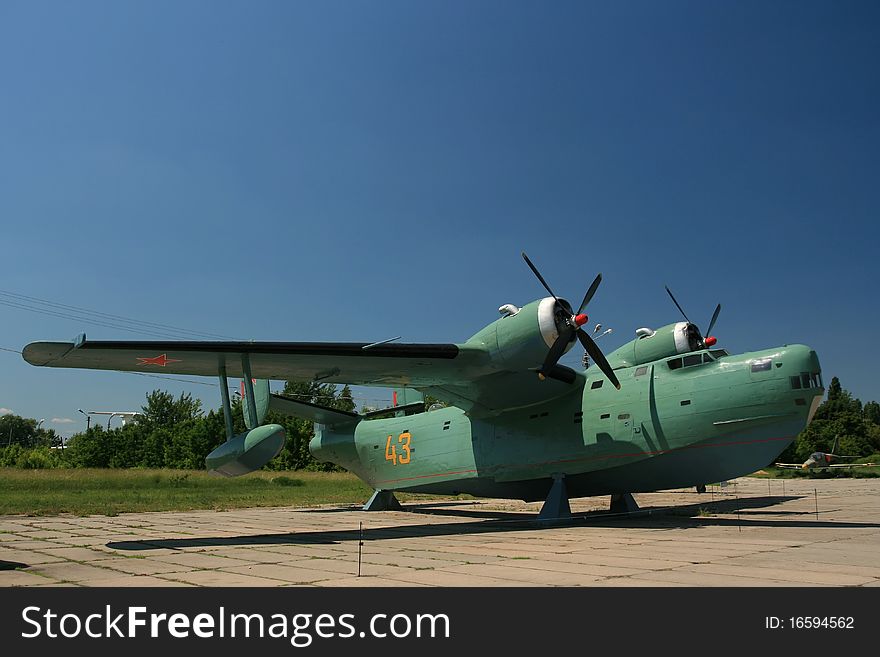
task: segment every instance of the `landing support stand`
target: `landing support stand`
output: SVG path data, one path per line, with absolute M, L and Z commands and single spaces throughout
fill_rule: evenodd
M 393 491 L 383 490 L 376 490 L 363 507 L 363 511 L 404 511 L 402 506 L 394 495 Z
M 630 513 L 639 511 L 640 509 L 633 497 L 629 492 L 624 494 L 612 494 L 611 498 L 610 511 L 612 513 Z
M 571 517 L 571 512 L 566 487 L 564 481 L 564 474 L 554 474 L 552 486 L 539 513 L 537 520 L 542 521 L 563 520 Z

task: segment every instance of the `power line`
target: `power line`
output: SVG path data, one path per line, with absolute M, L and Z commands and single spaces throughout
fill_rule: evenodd
M 219 387 L 218 384 L 179 378 L 171 376 L 163 376 L 137 372 L 130 372 L 115 370 L 111 370 L 118 373 L 127 374 L 172 381 L 182 382 L 190 384 L 214 387 Z
M 77 321 L 83 323 L 106 328 L 113 328 L 119 330 L 155 337 L 157 336 L 172 339 L 179 339 L 183 336 L 160 332 L 153 330 L 149 331 L 137 329 L 122 325 L 118 325 L 78 316 L 50 310 L 30 307 L 25 305 L 3 299 L 0 299 L 0 305 L 20 309 L 39 314 Z
M 164 337 L 196 336 L 203 338 L 236 340 L 234 337 L 182 328 L 166 324 L 130 318 L 124 316 L 96 311 L 85 308 L 51 301 L 0 289 L 0 303 L 7 306 L 38 313 L 86 322 L 95 325 L 136 332 L 148 335 L 160 335 Z

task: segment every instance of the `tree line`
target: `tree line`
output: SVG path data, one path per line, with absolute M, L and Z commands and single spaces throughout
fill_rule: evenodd
M 62 446 L 60 437 L 54 431 L 37 429 L 37 421 L 12 415 L 0 416 L 0 435 L 9 437 L 0 451 L 0 467 L 44 468 L 63 467 L 205 469 L 204 458 L 227 438 L 222 408 L 203 412 L 201 401 L 184 392 L 177 398 L 162 389 L 147 394 L 142 414 L 126 425 L 109 430 L 98 424 L 73 436 Z M 313 423 L 309 420 L 299 419 L 269 411 L 263 423 L 278 423 L 285 428 L 287 440 L 281 453 L 264 467 L 271 470 L 335 470 L 336 466 L 315 461 L 307 447 L 313 435 Z M 347 411 L 354 411 L 355 406 L 349 386 L 292 381 L 286 383 L 282 393 L 302 401 Z M 234 430 L 236 434 L 246 431 L 242 411 L 242 403 L 239 398 L 232 406 Z
M 54 430 L 42 428 L 36 420 L 12 415 L 0 416 L 0 467 L 47 468 L 53 467 L 154 468 L 203 469 L 205 456 L 226 439 L 223 412 L 219 409 L 204 412 L 200 401 L 185 392 L 177 398 L 165 391 L 155 390 L 147 395 L 142 416 L 124 426 L 108 430 L 98 424 L 74 436 L 61 448 L 61 438 Z M 814 451 L 830 452 L 835 441 L 839 437 L 838 454 L 868 456 L 880 453 L 880 404 L 873 400 L 864 404 L 841 386 L 836 376 L 829 385 L 827 397 L 817 410 L 812 422 L 778 458 L 783 461 L 804 462 Z M 313 422 L 271 412 L 266 415 L 265 423 L 277 423 L 285 428 L 288 437 L 282 452 L 264 467 L 271 470 L 335 470 L 336 466 L 315 461 L 307 448 L 313 434 Z M 356 410 L 350 388 L 312 382 L 287 382 L 282 393 L 310 403 L 348 411 Z M 236 434 L 246 431 L 241 410 L 241 399 L 233 404 L 234 430 Z
M 781 455 L 779 460 L 791 462 L 805 462 L 813 452 L 831 452 L 836 439 L 839 438 L 837 454 L 867 457 L 880 452 L 880 404 L 874 400 L 864 404 L 841 386 L 839 379 L 835 376 L 829 385 L 826 398 L 818 408 L 811 423 Z

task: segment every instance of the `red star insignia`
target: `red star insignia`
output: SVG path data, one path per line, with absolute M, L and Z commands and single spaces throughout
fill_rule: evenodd
M 178 359 L 174 359 L 168 358 L 166 354 L 162 354 L 152 358 L 142 357 L 138 357 L 137 360 L 139 360 L 141 365 L 156 365 L 164 367 L 169 363 L 182 362 Z

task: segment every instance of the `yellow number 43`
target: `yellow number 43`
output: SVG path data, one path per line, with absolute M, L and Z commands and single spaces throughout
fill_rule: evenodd
M 393 465 L 406 464 L 410 463 L 411 457 L 411 452 L 410 443 L 412 438 L 410 432 L 403 432 L 398 436 L 397 441 L 401 449 L 401 453 L 397 453 L 397 445 L 392 444 L 393 435 L 388 435 L 386 443 L 385 456 L 385 461 L 391 461 Z

